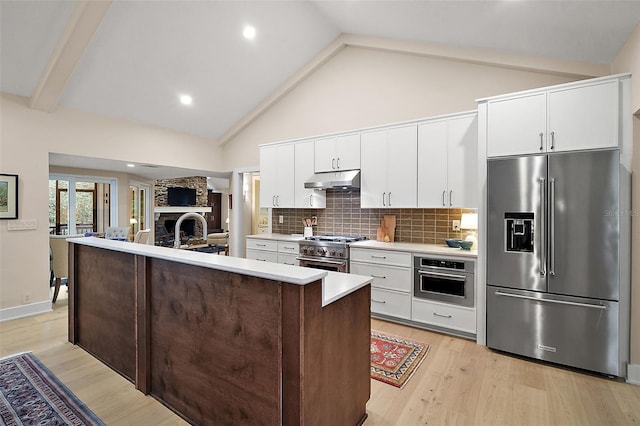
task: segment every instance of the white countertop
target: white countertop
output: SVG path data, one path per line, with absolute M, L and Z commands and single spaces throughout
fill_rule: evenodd
M 260 239 L 265 240 L 283 241 L 290 242 L 296 242 L 300 241 L 304 239 L 303 234 L 288 234 L 266 233 L 261 234 L 247 235 L 246 238 Z
M 323 280 L 323 307 L 363 287 L 371 282 L 373 278 L 357 275 L 343 274 L 315 269 L 254 260 L 193 251 L 104 239 L 93 237 L 69 238 L 73 243 L 171 261 L 267 279 L 301 285 L 305 285 L 319 280 Z
M 445 245 L 392 242 L 382 242 L 374 240 L 366 240 L 348 244 L 352 248 L 362 248 L 384 250 L 399 251 L 415 253 L 440 255 L 444 255 L 452 257 L 477 258 L 477 251 L 473 250 L 463 250 L 459 248 L 452 248 Z

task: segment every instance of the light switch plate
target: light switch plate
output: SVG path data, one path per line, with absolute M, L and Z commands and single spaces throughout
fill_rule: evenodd
M 460 229 L 460 220 L 452 220 L 452 230 L 455 231 L 459 231 Z

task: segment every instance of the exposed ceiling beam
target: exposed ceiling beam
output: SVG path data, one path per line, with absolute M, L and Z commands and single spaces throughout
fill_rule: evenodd
M 219 145 L 225 145 L 270 107 L 321 66 L 346 47 L 354 47 L 381 50 L 399 53 L 418 55 L 463 62 L 560 75 L 579 78 L 587 78 L 608 75 L 610 71 L 610 65 L 581 62 L 502 52 L 487 49 L 467 48 L 432 43 L 412 42 L 375 37 L 349 34 L 342 34 L 304 67 L 296 73 L 267 98 L 225 133 L 218 141 Z
M 67 84 L 91 40 L 111 5 L 111 0 L 89 1 L 77 1 L 72 14 L 58 42 L 34 92 L 30 100 L 30 108 L 50 112 L 54 110 L 62 96 Z

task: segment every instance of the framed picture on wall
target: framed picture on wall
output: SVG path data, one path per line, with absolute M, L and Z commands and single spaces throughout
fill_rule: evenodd
M 0 219 L 18 219 L 18 175 L 8 174 L 0 174 Z

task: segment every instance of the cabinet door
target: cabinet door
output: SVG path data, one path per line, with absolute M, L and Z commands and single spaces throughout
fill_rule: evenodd
M 377 208 L 386 207 L 387 181 L 387 140 L 388 130 L 384 129 L 382 130 L 367 132 L 362 134 L 361 153 L 361 208 Z M 385 198 L 383 203 L 383 194 Z
M 330 172 L 336 170 L 336 137 L 322 138 L 314 141 L 314 168 L 315 172 Z
M 295 160 L 294 161 L 295 175 L 294 184 L 295 208 L 324 208 L 326 205 L 326 193 L 322 191 L 304 188 L 304 183 L 314 175 L 314 158 L 315 144 L 313 140 L 301 142 L 295 144 L 294 149 Z
M 478 201 L 477 151 L 478 137 L 478 130 L 477 115 L 449 119 L 448 126 L 448 142 L 447 146 L 448 170 L 447 176 L 448 190 L 448 207 L 478 207 Z
M 488 102 L 487 145 L 487 153 L 488 157 L 528 154 L 546 152 L 546 94 L 542 93 L 504 100 L 492 101 Z
M 260 207 L 275 207 L 275 199 L 277 191 L 278 179 L 278 146 L 270 146 L 266 147 L 260 147 Z
M 397 208 L 413 208 L 417 207 L 417 124 L 400 127 L 390 129 L 388 134 L 386 159 L 387 159 L 387 191 L 386 207 Z
M 339 136 L 336 140 L 335 149 L 336 147 L 336 169 L 341 170 L 351 170 L 360 169 L 361 164 L 360 160 L 360 136 L 359 132 L 354 134 L 351 134 Z
M 446 205 L 448 167 L 447 164 L 447 120 L 433 122 L 421 123 L 418 128 L 418 168 L 417 173 L 418 179 L 418 207 L 423 208 L 445 207 Z
M 564 151 L 614 147 L 618 147 L 619 109 L 619 81 L 611 81 L 604 83 L 583 87 L 549 92 L 548 109 L 549 151 Z
M 294 192 L 295 171 L 294 164 L 295 158 L 294 145 L 290 145 L 278 146 L 277 156 L 278 154 L 277 163 L 278 168 L 277 173 L 277 181 L 276 204 L 277 208 L 293 208 L 295 203 Z

